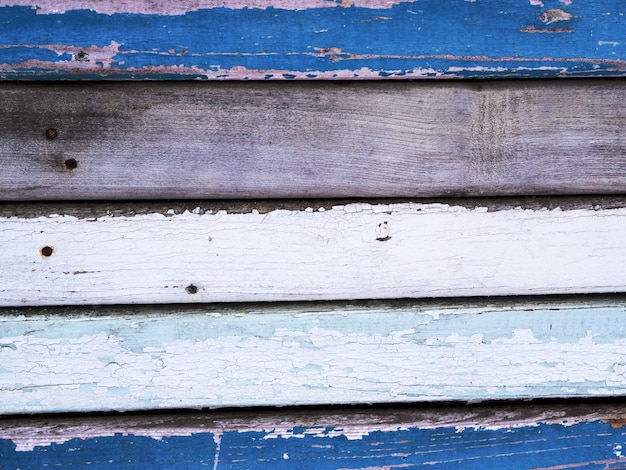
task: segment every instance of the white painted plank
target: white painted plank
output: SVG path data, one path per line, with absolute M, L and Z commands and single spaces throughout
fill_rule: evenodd
M 343 305 L 320 303 L 223 307 L 85 308 L 29 310 L 4 310 L 0 316 L 0 412 L 6 414 L 54 412 L 216 407 L 410 402 L 421 401 L 618 396 L 626 391 L 626 303 L 623 299 L 593 300 L 581 301 L 473 303 L 398 302 Z
M 571 293 L 623 292 L 626 288 L 626 208 L 586 209 L 494 209 L 415 203 L 379 204 L 356 203 L 325 208 L 291 209 L 230 213 L 226 211 L 164 212 L 83 218 L 74 215 L 0 216 L 0 304 L 6 306 L 32 305 L 310 300 Z

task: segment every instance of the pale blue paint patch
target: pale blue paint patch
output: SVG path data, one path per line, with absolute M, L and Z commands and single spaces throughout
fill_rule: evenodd
M 487 343 L 504 338 L 510 338 L 515 330 L 530 330 L 537 341 L 544 343 L 576 343 L 592 334 L 594 344 L 609 344 L 626 337 L 626 308 L 601 308 L 597 309 L 550 309 L 486 312 L 479 315 L 445 315 L 438 321 L 431 322 L 411 337 L 420 344 L 425 339 L 440 338 L 443 343 L 451 334 L 458 334 L 463 336 L 482 335 L 482 342 Z
M 114 363 L 116 359 L 115 358 L 114 356 L 100 356 L 102 357 L 98 357 L 98 360 L 103 363 L 105 364 Z
M 79 385 L 79 390 L 81 394 L 90 395 L 92 395 L 94 387 L 93 384 L 87 383 L 82 383 L 80 384 Z
M 325 370 L 324 369 L 323 367 L 317 364 L 308 364 L 303 367 L 292 367 L 291 370 L 292 373 L 321 373 Z

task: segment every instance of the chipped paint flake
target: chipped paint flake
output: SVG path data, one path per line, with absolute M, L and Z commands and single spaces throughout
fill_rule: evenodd
M 562 21 L 567 21 L 572 19 L 572 15 L 568 13 L 561 9 L 551 9 L 542 13 L 537 19 L 547 25 Z

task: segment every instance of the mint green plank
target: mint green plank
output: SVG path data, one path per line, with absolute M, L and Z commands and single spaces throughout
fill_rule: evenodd
M 0 318 L 0 392 L 1 414 L 246 406 L 272 406 L 379 403 L 453 400 L 470 401 L 562 397 L 623 396 L 626 384 L 626 306 L 621 299 L 590 300 L 513 303 L 509 301 L 462 303 L 405 302 L 349 304 L 300 304 L 149 308 L 112 307 L 30 310 L 4 310 Z

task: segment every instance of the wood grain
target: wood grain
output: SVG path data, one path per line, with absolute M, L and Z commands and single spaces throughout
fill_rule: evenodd
M 237 213 L 198 207 L 178 214 L 175 209 L 132 215 L 104 215 L 82 218 L 61 212 L 32 217 L 0 216 L 0 265 L 12 268 L 0 271 L 0 302 L 1 306 L 144 303 L 320 300 L 618 292 L 626 292 L 626 208 L 595 208 L 567 210 L 553 205 L 551 209 L 468 207 L 439 203 L 404 203 L 380 204 L 358 203 L 290 209 Z
M 61 2 L 50 0 L 3 0 L 0 4 L 0 17 L 6 33 L 0 39 L 0 79 L 20 80 L 99 79 L 146 79 L 263 80 L 459 78 L 598 76 L 623 76 L 626 72 L 625 12 L 622 1 L 585 2 L 566 0 L 492 0 L 444 2 L 437 1 L 361 0 L 328 1 L 320 0 L 212 0 L 153 2 L 137 0 L 73 0 Z
M 168 84 L 1 85 L 0 93 L 3 109 L 0 119 L 2 177 L 0 181 L 0 200 L 222 198 L 405 197 L 615 193 L 626 192 L 626 84 L 620 80 L 551 82 L 431 83 L 293 84 Z M 56 129 L 56 139 L 46 139 L 46 129 Z
M 30 309 L 6 309 L 0 312 L 0 414 L 232 407 L 359 404 L 458 400 L 465 401 L 567 397 L 623 396 L 626 385 L 625 301 L 623 297 L 585 297 L 577 299 L 561 298 L 502 299 L 455 301 L 406 301 L 354 303 L 293 303 L 279 304 L 134 307 L 127 306 Z
M 175 415 L 84 417 L 77 418 L 57 417 L 0 420 L 0 450 L 5 468 L 37 468 L 50 466 L 193 469 L 197 468 L 232 469 L 266 468 L 271 469 L 313 468 L 318 469 L 359 468 L 523 468 L 621 468 L 623 464 L 624 421 L 623 402 L 603 403 L 590 402 L 583 404 L 559 403 L 548 405 L 430 408 L 383 408 L 305 411 L 285 410 L 268 412 L 190 413 Z

